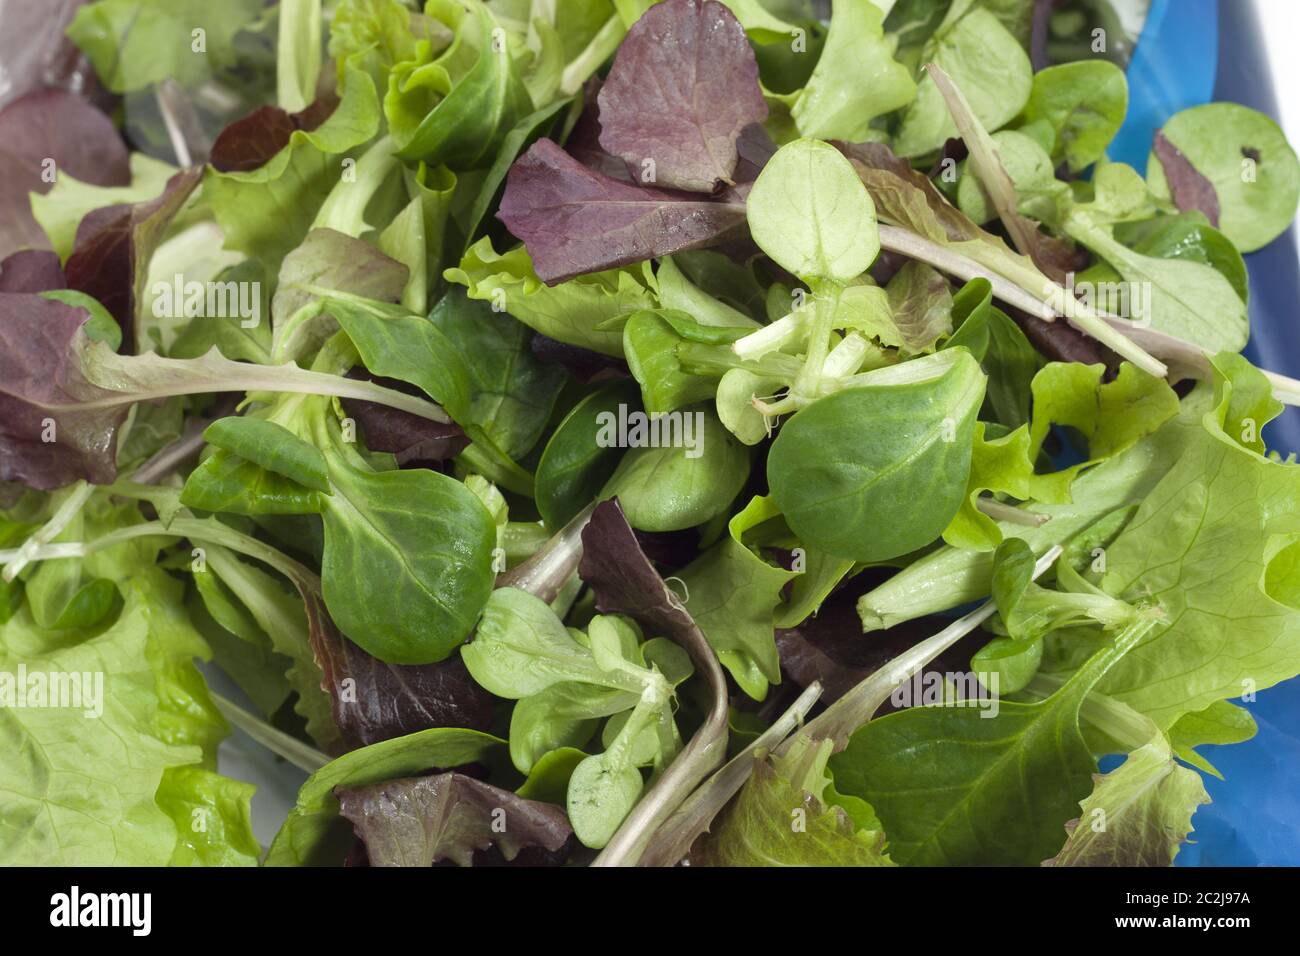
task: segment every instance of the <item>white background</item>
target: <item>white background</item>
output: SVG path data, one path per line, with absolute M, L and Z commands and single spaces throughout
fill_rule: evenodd
M 1300 53 L 1295 46 L 1300 38 L 1300 0 L 1255 0 L 1261 25 L 1283 129 L 1293 144 L 1300 142 Z M 1223 0 L 1223 2 L 1245 2 L 1245 0 Z

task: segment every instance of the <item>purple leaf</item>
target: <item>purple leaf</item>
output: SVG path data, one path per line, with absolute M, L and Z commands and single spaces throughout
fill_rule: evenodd
M 757 123 L 745 127 L 738 140 L 736 146 L 739 159 L 734 174 L 737 183 L 752 183 L 778 149 L 778 147 L 761 124 Z
M 115 457 L 117 430 L 129 412 L 129 405 L 113 401 L 98 407 L 85 407 L 85 403 L 116 399 L 114 394 L 87 381 L 79 359 L 86 340 L 81 328 L 88 318 L 86 311 L 30 294 L 0 293 L 0 481 L 20 481 L 36 489 L 49 490 L 83 479 L 99 484 L 111 483 L 116 477 Z
M 19 98 L 0 111 L 0 258 L 22 248 L 49 248 L 48 238 L 32 216 L 29 193 L 48 193 L 58 175 L 69 175 L 83 182 L 101 186 L 122 186 L 130 183 L 127 149 L 110 119 L 77 95 L 57 90 L 41 90 Z
M 259 168 L 289 143 L 291 134 L 296 130 L 313 131 L 329 117 L 338 104 L 337 96 L 318 98 L 301 112 L 291 114 L 278 107 L 265 106 L 230 124 L 218 136 L 209 155 L 209 163 L 220 172 L 246 172 Z
M 628 31 L 599 95 L 602 146 L 640 170 L 647 161 L 654 163 L 654 181 L 668 187 L 711 193 L 719 181 L 730 183 L 737 164 L 736 142 L 745 126 L 765 120 L 769 112 L 759 87 L 757 62 L 741 24 L 723 4 L 712 0 L 666 0 L 651 7 Z
M 935 617 L 918 618 L 864 638 L 856 607 L 859 597 L 880 580 L 868 572 L 847 586 L 837 590 L 824 601 L 816 614 L 794 628 L 776 630 L 776 639 L 783 672 L 796 684 L 805 687 L 817 679 L 825 688 L 818 704 L 828 706 L 869 675 L 884 666 L 913 645 L 939 631 L 949 622 Z M 988 639 L 988 634 L 978 631 L 941 653 L 928 668 L 942 672 L 964 672 L 969 668 L 970 658 Z M 879 711 L 883 713 L 896 709 L 889 701 Z
M 507 861 L 516 859 L 523 849 L 535 846 L 556 855 L 569 843 L 573 831 L 560 807 L 527 799 L 460 773 L 444 773 L 433 776 L 403 778 L 366 786 L 334 788 L 344 817 L 353 823 L 357 837 L 364 843 L 369 866 L 428 867 L 444 859 L 469 867 L 476 852 L 495 846 Z M 547 862 L 560 863 L 563 856 Z
M 599 139 L 601 128 L 598 116 L 597 98 L 601 82 L 599 77 L 593 77 L 584 88 L 584 108 L 565 142 L 566 151 L 585 166 L 614 179 L 629 183 L 635 182 L 627 162 L 620 158 L 609 154 L 600 144 Z
M 65 265 L 68 287 L 97 299 L 115 318 L 123 332 L 123 353 L 133 353 L 138 343 L 136 313 L 145 291 L 149 262 L 172 220 L 202 179 L 202 167 L 189 167 L 171 177 L 160 196 L 147 202 L 106 207 L 89 212 L 78 226 L 75 248 Z
M 66 288 L 64 273 L 57 254 L 49 250 L 23 250 L 11 254 L 0 263 L 0 292 L 17 293 L 37 293 Z
M 620 613 L 635 619 L 647 635 L 665 636 L 684 647 L 706 682 L 711 700 L 706 719 L 662 776 L 652 785 L 607 844 L 601 856 L 608 865 L 632 865 L 638 859 L 650 835 L 722 761 L 726 745 L 728 705 L 726 683 L 718 658 L 683 603 L 650 564 L 615 498 L 597 504 L 582 534 L 583 553 L 578 574 L 595 592 L 597 609 L 603 613 Z
M 333 699 L 332 711 L 346 749 L 350 750 L 434 727 L 459 727 L 485 731 L 491 726 L 493 698 L 473 681 L 458 655 L 436 664 L 414 666 L 389 664 L 376 659 L 341 634 L 321 606 L 311 634 L 313 653 L 324 674 L 323 685 Z
M 469 445 L 469 438 L 457 424 L 436 422 L 392 407 L 358 399 L 341 399 L 346 414 L 358 423 L 368 450 L 393 454 L 399 466 L 439 463 L 455 457 Z M 399 380 L 373 377 L 362 367 L 352 369 L 348 377 L 371 380 L 386 387 L 419 397 L 424 395 L 419 389 Z
M 1174 202 L 1181 211 L 1197 210 L 1203 213 L 1216 228 L 1219 224 L 1220 208 L 1217 192 L 1212 182 L 1199 172 L 1179 149 L 1165 137 L 1162 130 L 1157 130 L 1154 139 L 1154 151 L 1162 166 Z
M 577 346 L 561 342 L 537 332 L 530 341 L 530 348 L 534 356 L 543 363 L 562 365 L 578 383 L 587 384 L 605 381 L 610 379 L 631 377 L 631 372 L 625 361 L 620 359 Z
M 0 107 L 32 91 L 53 88 L 107 99 L 88 60 L 65 33 L 76 12 L 88 0 L 20 0 L 3 5 L 4 29 L 0 34 L 0 64 L 4 65 L 4 85 L 0 93 Z
M 740 201 L 710 201 L 694 195 L 622 183 L 588 169 L 547 138 L 535 143 L 512 167 L 498 215 L 514 235 L 525 243 L 538 276 L 549 286 L 585 274 L 677 252 L 716 245 L 744 231 L 745 207 Z

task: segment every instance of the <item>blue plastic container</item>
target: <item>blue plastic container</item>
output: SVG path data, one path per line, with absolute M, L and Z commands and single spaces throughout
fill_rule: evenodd
M 1128 119 L 1111 147 L 1110 156 L 1144 172 L 1154 132 L 1173 112 L 1211 100 L 1236 102 L 1279 118 L 1256 10 L 1249 0 L 1154 0 L 1129 68 L 1130 108 Z M 1224 774 L 1224 780 L 1205 779 L 1213 803 L 1200 808 L 1194 818 L 1193 842 L 1178 855 L 1178 865 L 1300 865 L 1300 694 L 1300 678 L 1260 693 L 1256 702 L 1245 702 L 1259 724 L 1258 736 L 1240 745 L 1202 747 L 1203 754 Z M 1300 267 L 1294 226 L 1267 247 L 1245 257 L 1250 276 L 1251 338 L 1245 354 L 1259 366 L 1300 378 Z M 1291 409 L 1265 429 L 1268 446 L 1284 453 L 1300 451 L 1300 409 Z M 1102 767 L 1110 770 L 1118 760 L 1108 760 Z

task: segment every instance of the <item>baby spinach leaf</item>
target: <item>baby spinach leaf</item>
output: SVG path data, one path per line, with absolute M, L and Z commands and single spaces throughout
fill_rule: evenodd
M 1113 266 L 1130 286 L 1126 317 L 1207 349 L 1236 351 L 1243 347 L 1248 337 L 1248 318 L 1245 304 L 1229 281 L 1215 269 L 1200 262 L 1186 259 L 1161 259 L 1137 253 L 1117 241 L 1109 228 L 1090 221 L 1086 215 L 1077 210 L 1068 216 L 1064 226 L 1066 233 L 1102 257 Z
M 723 512 L 740 492 L 749 473 L 749 454 L 721 424 L 712 410 L 694 405 L 674 414 L 673 418 L 661 416 L 640 423 L 643 429 L 657 428 L 661 435 L 670 431 L 675 417 L 679 439 L 662 445 L 635 445 L 624 455 L 600 495 L 618 498 L 631 526 L 643 531 L 674 531 L 696 526 Z
M 429 314 L 429 321 L 444 333 L 465 359 L 471 392 L 469 407 L 462 424 L 479 426 L 508 457 L 516 459 L 530 452 L 546 425 L 564 379 L 563 369 L 540 362 L 528 347 L 533 335 L 526 326 L 491 308 L 489 304 L 468 299 L 463 289 L 450 290 Z
M 800 139 L 781 148 L 764 167 L 750 193 L 746 214 L 754 241 L 778 264 L 800 278 L 844 283 L 866 271 L 879 252 L 874 203 L 851 166 L 833 146 L 811 139 Z
M 1279 127 L 1269 117 L 1236 103 L 1211 103 L 1185 109 L 1168 120 L 1160 131 L 1166 141 L 1183 154 L 1193 167 L 1213 185 L 1220 210 L 1218 226 L 1242 252 L 1251 252 L 1269 243 L 1290 225 L 1300 201 L 1300 162 Z M 1147 179 L 1153 193 L 1166 200 L 1171 197 L 1170 183 L 1157 153 L 1148 159 Z
M 1247 270 L 1240 252 L 1223 233 L 1209 225 L 1200 213 L 1190 212 L 1172 216 L 1159 216 L 1149 220 L 1117 224 L 1114 230 L 1115 238 L 1140 254 L 1157 258 L 1185 259 L 1203 263 L 1216 269 L 1227 279 L 1243 302 L 1247 302 L 1249 293 Z
M 1123 122 L 1128 109 L 1128 88 L 1123 70 L 1104 59 L 1090 59 L 1050 66 L 1035 73 L 1029 99 L 1025 105 L 1023 117 L 1027 123 L 1045 121 L 1055 134 L 1051 153 L 1053 161 L 1066 163 L 1072 172 L 1078 172 L 1100 159 Z
M 342 631 L 369 653 L 388 663 L 423 664 L 444 660 L 469 635 L 493 586 L 492 553 L 497 541 L 494 521 L 477 497 L 460 482 L 436 472 L 418 470 L 371 473 L 331 462 L 330 481 L 335 493 L 324 500 L 325 544 L 322 571 L 325 604 Z
M 962 703 L 915 707 L 871 721 L 853 735 L 845 751 L 831 758 L 830 766 L 839 791 L 865 799 L 874 807 L 889 834 L 891 855 L 902 865 L 957 865 L 966 864 L 1037 865 L 1060 847 L 1062 827 L 1090 789 L 1096 765 L 1079 729 L 1079 708 L 1086 694 L 1151 631 L 1151 621 L 1142 621 L 1123 630 L 1049 698 L 1032 704 L 999 700 L 996 713 Z
M 633 381 L 622 380 L 607 384 L 578 403 L 560 423 L 547 443 L 537 467 L 535 489 L 537 507 L 549 527 L 559 529 L 595 498 L 613 473 L 624 450 L 616 446 L 609 447 L 598 444 L 603 422 L 611 416 L 617 419 L 620 408 L 630 412 L 639 410 L 639 393 Z
M 465 358 L 435 323 L 424 317 L 412 314 L 400 307 L 336 293 L 328 299 L 330 311 L 355 346 L 367 368 L 373 375 L 398 379 L 415 385 L 442 405 L 458 423 L 470 423 L 470 375 Z
M 671 188 L 710 193 L 718 182 L 731 182 L 737 161 L 736 140 L 747 125 L 764 121 L 768 111 L 758 86 L 758 66 L 739 20 L 721 3 L 690 0 L 665 0 L 652 6 L 628 31 L 599 94 L 601 146 L 642 171 L 641 181 Z
M 886 560 L 918 549 L 938 537 L 960 505 L 968 475 L 975 420 L 983 396 L 985 379 L 974 359 L 962 349 L 903 365 L 909 378 L 899 381 L 886 372 L 876 373 L 881 383 L 849 388 L 814 402 L 785 423 L 772 447 L 766 468 L 772 493 L 796 535 L 809 544 L 835 555 L 864 562 Z M 873 429 L 865 438 L 853 423 L 872 421 Z
M 217 450 L 189 474 L 181 494 L 181 504 L 204 511 L 249 515 L 314 514 L 321 512 L 321 493 L 269 468 L 224 450 Z
M 314 446 L 305 441 L 283 426 L 268 420 L 244 416 L 220 418 L 205 430 L 204 438 L 208 443 L 312 490 L 326 494 L 330 492 L 324 455 Z

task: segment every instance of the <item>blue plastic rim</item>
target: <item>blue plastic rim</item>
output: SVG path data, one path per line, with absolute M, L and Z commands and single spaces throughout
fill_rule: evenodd
M 1129 115 L 1108 154 L 1144 172 L 1154 133 L 1174 112 L 1213 100 L 1241 103 L 1277 118 L 1277 110 L 1254 4 L 1242 0 L 1221 4 L 1216 0 L 1154 0 L 1127 73 L 1130 90 Z M 1212 802 L 1196 811 L 1192 842 L 1181 850 L 1176 862 L 1182 866 L 1300 865 L 1300 762 L 1300 678 L 1261 693 L 1257 700 L 1243 702 L 1260 726 L 1253 740 L 1232 746 L 1206 746 L 1200 750 L 1225 778 L 1204 777 Z M 1300 296 L 1300 270 L 1294 226 L 1270 245 L 1245 257 L 1250 277 L 1251 339 L 1245 353 L 1256 365 L 1300 377 L 1300 325 L 1295 318 Z M 1300 451 L 1300 409 L 1291 409 L 1266 429 L 1268 445 L 1284 452 Z M 1111 770 L 1121 758 L 1106 758 L 1102 769 Z

